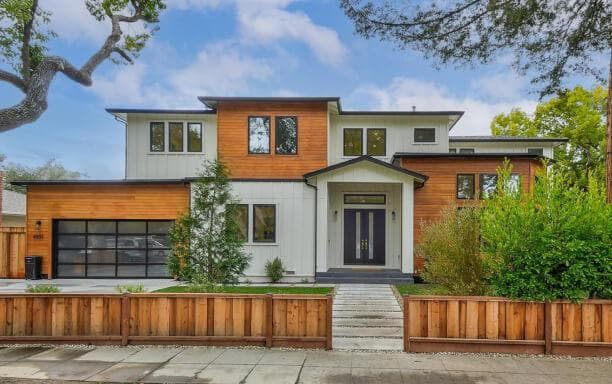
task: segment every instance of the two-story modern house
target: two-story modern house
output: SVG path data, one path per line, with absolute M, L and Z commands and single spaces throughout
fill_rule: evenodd
M 477 201 L 495 188 L 497 168 L 508 158 L 513 165 L 513 182 L 527 191 L 544 158 L 552 158 L 554 146 L 564 143 L 565 139 L 474 136 L 450 136 L 450 132 L 462 115 L 462 111 L 344 111 L 338 97 L 281 98 L 230 97 L 199 97 L 205 108 L 195 110 L 107 109 L 126 126 L 126 167 L 124 180 L 26 181 L 19 183 L 27 186 L 27 254 L 43 256 L 43 272 L 49 277 L 125 278 L 164 277 L 168 274 L 165 266 L 169 246 L 167 231 L 173 220 L 190 206 L 190 186 L 204 159 L 221 158 L 230 169 L 233 190 L 240 203 L 240 218 L 247 250 L 253 257 L 245 277 L 255 282 L 265 276 L 264 263 L 279 256 L 288 269 L 288 279 L 297 280 L 334 277 L 336 272 L 363 270 L 402 273 L 405 278 L 422 268 L 423 261 L 414 257 L 414 246 L 419 240 L 421 222 L 435 219 L 445 205 Z M 105 157 L 92 144 L 92 155 Z

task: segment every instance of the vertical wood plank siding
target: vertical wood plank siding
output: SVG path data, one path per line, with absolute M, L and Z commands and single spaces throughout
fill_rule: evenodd
M 310 295 L 272 295 L 271 300 L 266 300 L 266 295 L 182 294 L 153 294 L 22 294 L 0 295 L 0 343 L 27 342 L 129 344 L 190 344 L 213 345 L 266 345 L 266 340 L 270 339 L 270 346 L 317 348 L 331 348 L 331 314 L 328 310 L 331 306 L 332 296 Z M 274 314 L 271 318 L 265 314 L 269 311 Z
M 407 352 L 432 352 L 436 351 L 459 352 L 491 352 L 544 353 L 580 355 L 612 356 L 612 300 L 587 300 L 580 304 L 576 304 L 566 301 L 555 301 L 551 303 L 520 301 L 489 297 L 404 296 L 404 315 L 407 328 L 404 345 Z M 465 307 L 465 313 L 460 309 Z
M 429 178 L 423 187 L 415 190 L 414 199 L 414 241 L 416 245 L 421 239 L 421 223 L 434 221 L 439 218 L 443 207 L 453 202 L 460 206 L 473 203 L 479 200 L 460 200 L 456 198 L 457 174 L 468 173 L 475 174 L 475 191 L 479 190 L 479 174 L 495 174 L 499 166 L 503 165 L 503 159 L 497 158 L 459 158 L 420 157 L 416 158 L 401 158 L 401 167 L 427 175 Z M 530 159 L 514 159 L 510 162 L 513 166 L 512 172 L 520 175 L 523 190 L 530 190 L 537 169 L 541 169 L 542 165 L 539 161 Z M 414 263 L 416 272 L 423 270 L 424 260 L 415 256 Z
M 166 184 L 66 185 L 28 185 L 27 202 L 27 238 L 26 254 L 42 256 L 42 273 L 51 276 L 52 240 L 52 223 L 54 219 L 161 219 L 172 220 L 189 207 L 189 186 L 182 183 L 170 183 Z M 41 221 L 41 232 L 36 231 L 36 221 Z M 21 270 L 18 277 L 23 277 L 23 270 Z M 23 257 L 18 262 L 23 265 Z
M 24 275 L 24 258 L 26 254 L 26 232 L 25 227 L 0 227 L 0 278 L 22 278 Z
M 234 102 L 224 101 L 219 103 L 217 110 L 218 154 L 228 167 L 232 178 L 279 179 L 301 179 L 305 173 L 327 166 L 327 141 L 328 131 L 327 102 L 280 102 L 276 103 L 258 102 Z M 279 155 L 275 153 L 275 131 L 276 116 L 297 116 L 298 126 L 298 150 L 296 155 Z M 248 116 L 270 116 L 270 154 L 248 154 Z

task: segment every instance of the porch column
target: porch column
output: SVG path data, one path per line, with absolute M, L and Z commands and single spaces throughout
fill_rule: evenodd
M 412 179 L 402 183 L 401 216 L 402 223 L 401 230 L 401 247 L 402 251 L 401 270 L 404 273 L 414 273 L 413 239 L 414 227 L 414 214 L 413 210 L 414 186 L 414 182 Z
M 315 220 L 317 224 L 316 246 L 317 256 L 317 268 L 316 272 L 326 272 L 328 268 L 327 264 L 328 220 L 328 185 L 326 180 L 317 181 L 318 192 L 317 190 L 317 208 L 316 212 L 317 216 Z

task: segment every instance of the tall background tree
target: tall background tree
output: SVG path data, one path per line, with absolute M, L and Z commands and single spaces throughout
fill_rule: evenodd
M 493 135 L 512 136 L 530 136 L 565 137 L 569 139 L 568 143 L 557 147 L 555 151 L 556 167 L 560 168 L 567 173 L 567 178 L 572 184 L 584 189 L 588 187 L 590 177 L 594 177 L 600 182 L 605 182 L 605 153 L 606 109 L 607 97 L 606 90 L 599 85 L 591 90 L 578 86 L 570 90 L 564 91 L 547 101 L 539 104 L 536 108 L 535 113 L 531 115 L 519 109 L 514 109 L 507 114 L 500 114 L 495 117 L 490 125 Z
M 44 10 L 44 2 L 40 5 L 38 0 L 0 0 L 0 62 L 4 63 L 0 68 L 0 81 L 4 81 L 20 90 L 24 96 L 19 103 L 0 110 L 0 132 L 7 131 L 37 120 L 46 111 L 49 86 L 57 74 L 61 73 L 81 85 L 89 87 L 92 83 L 92 74 L 103 62 L 109 59 L 116 63 L 132 63 L 155 30 L 160 12 L 165 8 L 165 0 L 84 0 L 91 17 L 99 22 L 110 21 L 110 31 L 102 46 L 95 52 L 79 67 L 66 58 L 49 54 L 47 43 L 57 35 L 46 26 L 53 15 Z M 144 27 L 135 33 L 125 33 L 122 28 L 127 24 L 142 23 Z M 72 20 L 63 20 L 68 24 Z
M 470 65 L 477 62 L 490 63 L 503 53 L 512 53 L 514 57 L 513 67 L 520 73 L 530 75 L 534 86 L 542 97 L 560 92 L 569 76 L 577 74 L 593 76 L 602 83 L 608 78 L 606 169 L 607 200 L 612 203 L 612 9 L 609 0 L 588 0 L 580 1 L 558 0 L 465 0 L 450 2 L 395 1 L 391 0 L 375 2 L 358 0 L 340 0 L 341 7 L 353 22 L 357 33 L 366 38 L 376 38 L 393 43 L 401 49 L 411 48 L 418 51 L 442 64 Z M 598 54 L 610 54 L 610 60 L 606 75 L 592 58 Z
M 0 154 L 0 170 L 4 175 L 4 186 L 0 186 L 2 188 L 22 193 L 26 191 L 24 186 L 17 186 L 9 184 L 11 181 L 20 180 L 75 180 L 87 176 L 80 172 L 71 170 L 66 168 L 55 159 L 50 159 L 40 166 L 30 167 L 6 161 L 5 155 Z

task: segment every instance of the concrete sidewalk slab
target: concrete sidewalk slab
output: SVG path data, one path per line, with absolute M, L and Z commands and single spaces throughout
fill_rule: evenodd
M 306 366 L 301 369 L 299 384 L 351 384 L 351 368 L 335 367 L 310 367 Z
M 313 351 L 308 353 L 304 365 L 306 367 L 340 367 L 351 368 L 351 361 L 352 357 L 350 352 L 338 352 L 334 351 L 330 352 L 320 351 Z
M 197 375 L 197 379 L 205 382 L 208 384 L 234 384 L 241 383 L 249 374 L 256 365 L 221 365 L 211 364 L 203 370 Z
M 301 366 L 306 358 L 307 353 L 304 351 L 299 351 L 282 350 L 278 351 L 270 351 L 264 355 L 261 359 L 258 364 L 263 365 L 294 365 Z
M 87 381 L 102 382 L 124 382 L 133 383 L 138 381 L 159 367 L 159 364 L 133 363 L 117 363 L 109 368 L 88 378 Z
M 228 349 L 223 352 L 214 362 L 214 364 L 228 364 L 249 365 L 257 364 L 261 360 L 264 355 L 264 351 L 259 349 L 247 349 L 243 350 L 239 349 Z
M 382 383 L 387 384 L 402 384 L 402 377 L 399 369 L 386 369 L 364 368 L 351 368 L 351 379 L 353 384 L 378 384 Z
M 140 348 L 120 347 L 99 347 L 82 355 L 76 358 L 75 360 L 80 361 L 89 361 L 112 362 L 119 362 L 136 353 L 140 351 Z
M 42 370 L 46 371 L 50 369 L 59 364 L 59 362 L 28 361 L 24 361 L 12 362 L 5 363 L 4 365 L 0 365 L 0 377 L 23 378 L 27 378 L 32 375 Z
M 50 369 L 45 370 L 41 370 L 28 377 L 32 379 L 71 380 L 84 380 L 102 371 L 111 367 L 114 363 L 102 362 L 85 362 L 67 361 L 54 366 Z
M 403 327 L 383 327 L 379 328 L 375 327 L 341 327 L 337 326 L 333 328 L 333 335 L 337 337 L 388 337 L 403 338 Z
M 198 373 L 202 371 L 206 366 L 206 364 L 181 364 L 168 363 L 149 374 L 142 380 L 143 382 L 162 383 L 189 383 L 194 381 Z
M 76 358 L 88 352 L 88 349 L 81 349 L 59 348 L 54 348 L 28 357 L 26 360 L 51 361 L 62 361 Z
M 5 361 L 15 361 L 23 359 L 43 352 L 53 348 L 46 347 L 20 346 L 17 347 L 0 348 L 0 362 Z
M 333 340 L 334 348 L 341 350 L 346 350 L 363 351 L 367 350 L 376 351 L 394 351 L 392 350 L 401 351 L 403 348 L 403 339 L 376 337 L 374 341 L 373 338 L 359 337 L 338 337 Z
M 224 349 L 214 349 L 203 347 L 196 347 L 192 348 L 185 349 L 173 357 L 168 363 L 177 363 L 200 364 L 208 364 L 212 362 L 220 356 L 224 351 Z
M 122 360 L 127 363 L 163 363 L 169 360 L 183 350 L 179 348 L 150 347 L 149 347 L 139 351 L 136 353 L 129 356 L 126 359 Z
M 244 382 L 246 384 L 292 384 L 296 383 L 301 367 L 294 365 L 289 366 L 285 365 L 257 365 L 248 376 Z

